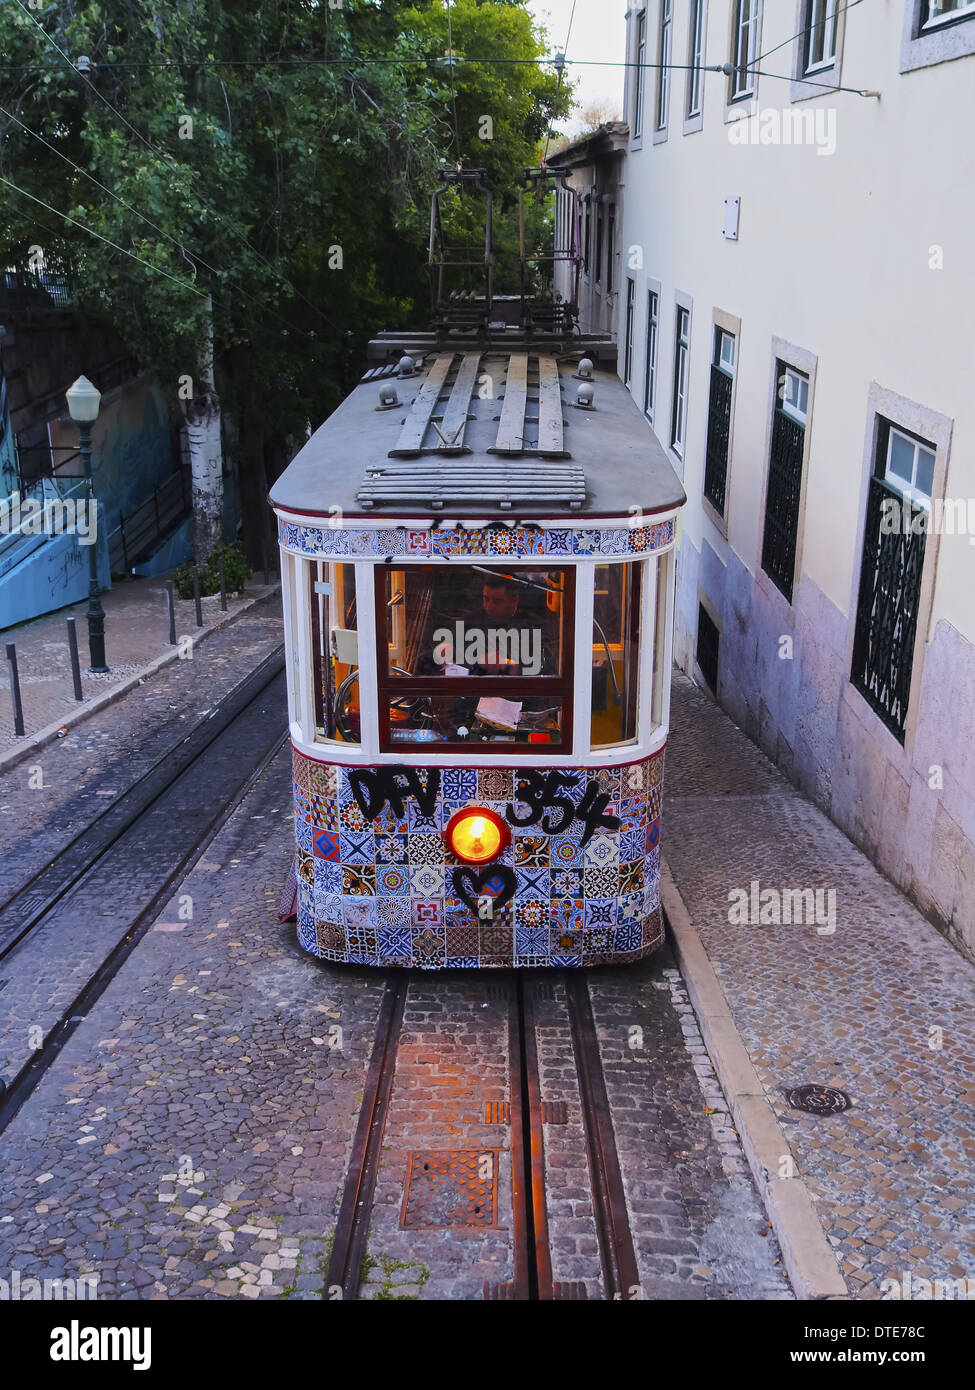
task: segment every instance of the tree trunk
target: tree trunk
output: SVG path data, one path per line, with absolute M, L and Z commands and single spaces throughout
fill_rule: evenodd
M 186 421 L 185 426 L 191 470 L 193 509 L 193 547 L 195 564 L 203 567 L 221 539 L 223 510 L 223 471 L 220 406 L 213 381 L 212 320 L 209 315 L 210 302 L 208 297 L 207 329 L 203 349 L 200 387 L 185 409 Z

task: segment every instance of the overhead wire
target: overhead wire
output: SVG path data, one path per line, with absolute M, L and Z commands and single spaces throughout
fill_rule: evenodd
M 168 152 L 153 144 L 105 97 L 63 51 L 53 38 L 35 18 L 20 0 L 13 1 L 55 49 L 69 66 L 113 113 L 127 126 L 148 149 L 169 163 L 171 167 L 193 182 L 193 171 L 186 166 L 180 166 Z M 233 222 L 215 209 L 208 207 L 213 216 L 222 223 L 285 285 L 300 299 L 316 312 L 326 324 L 336 332 L 341 332 L 337 325 L 304 295 L 234 226 Z M 300 333 L 304 330 L 294 329 Z M 204 211 L 202 204 L 199 210 Z

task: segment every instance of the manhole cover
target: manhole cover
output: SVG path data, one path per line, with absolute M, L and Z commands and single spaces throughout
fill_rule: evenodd
M 817 1085 L 805 1085 L 787 1091 L 787 1099 L 790 1106 L 810 1114 L 824 1116 L 842 1113 L 852 1105 L 850 1097 L 843 1091 L 833 1087 Z
M 498 1150 L 482 1149 L 467 1151 L 413 1151 L 409 1157 L 409 1166 L 401 1224 L 405 1228 L 490 1227 L 496 1226 Z

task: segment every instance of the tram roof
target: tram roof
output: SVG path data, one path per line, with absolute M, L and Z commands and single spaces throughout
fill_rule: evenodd
M 398 350 L 386 364 L 374 367 L 304 445 L 269 491 L 272 505 L 292 512 L 330 516 L 338 506 L 345 517 L 392 519 L 423 516 L 504 518 L 626 516 L 635 507 L 648 514 L 667 511 L 687 501 L 682 484 L 645 418 L 618 377 L 598 361 L 599 351 L 592 351 L 593 409 L 578 406 L 578 364 L 586 349 L 562 353 L 533 343 L 437 346 L 415 338 L 407 347 L 423 365 L 410 377 L 397 375 Z M 379 409 L 381 386 L 394 386 L 399 400 L 395 407 Z

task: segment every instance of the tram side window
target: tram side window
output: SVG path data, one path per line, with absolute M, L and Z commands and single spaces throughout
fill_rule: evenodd
M 431 742 L 462 747 L 474 742 L 563 745 L 568 742 L 572 681 L 572 605 L 574 573 L 571 568 L 552 569 L 443 564 L 380 570 L 377 574 L 377 617 L 381 747 L 388 748 Z
M 593 673 L 592 683 L 591 745 L 594 750 L 636 742 L 639 698 L 640 611 L 643 561 L 596 565 L 595 575 L 592 650 Z
M 357 743 L 361 741 L 358 671 L 358 643 L 354 573 L 353 565 L 312 560 L 310 570 L 315 720 L 315 739 L 320 742 L 331 741 Z

